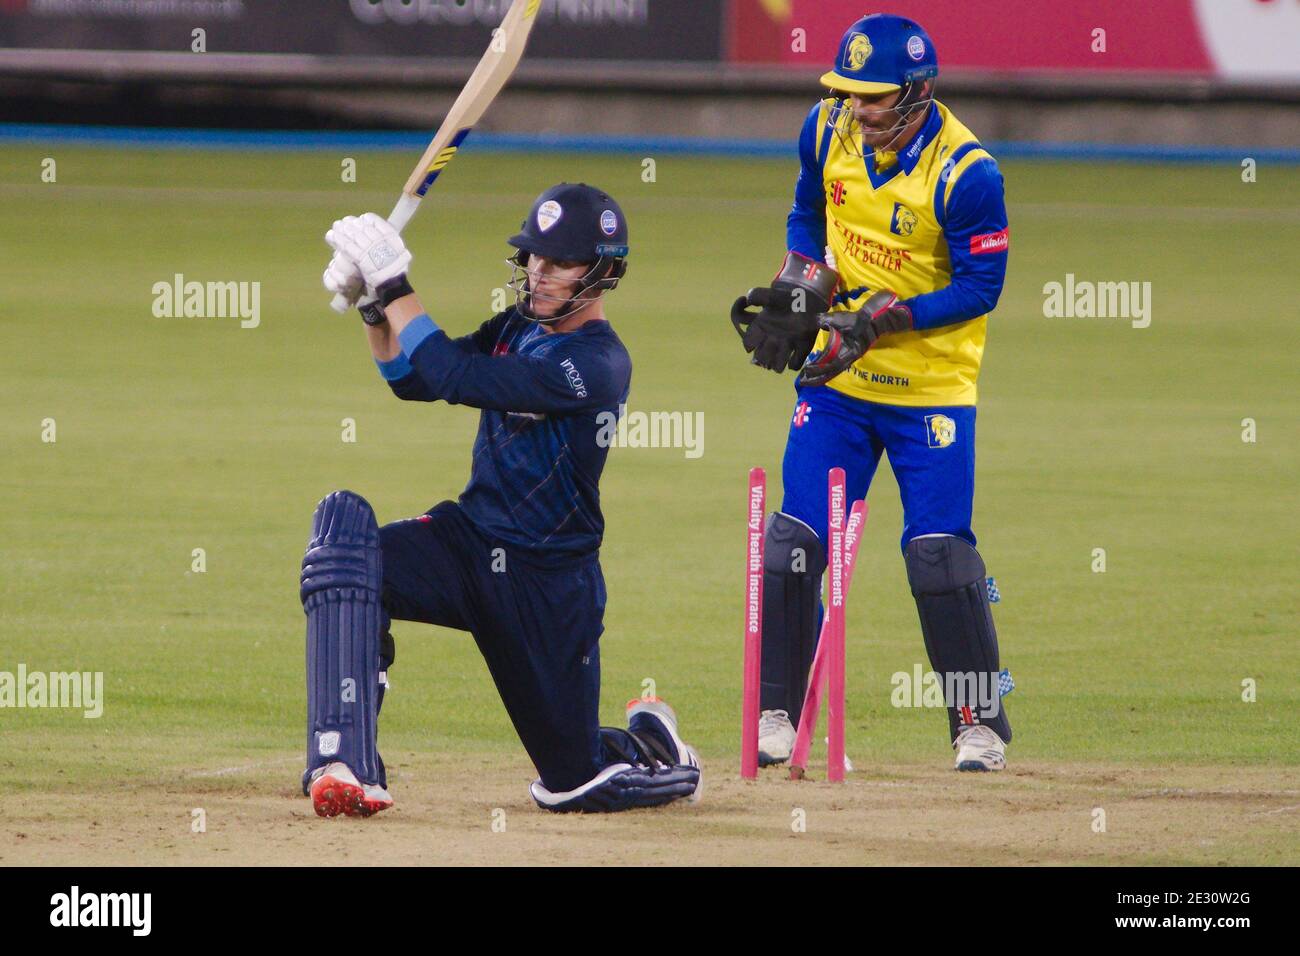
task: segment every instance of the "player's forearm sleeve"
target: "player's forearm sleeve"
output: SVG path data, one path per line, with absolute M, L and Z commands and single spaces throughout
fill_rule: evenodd
M 420 378 L 415 373 L 404 353 L 400 352 L 395 358 L 385 361 L 376 359 L 375 363 L 381 375 L 397 397 L 404 400 L 419 401 L 432 401 L 433 397 L 429 395 Z
M 428 317 L 422 315 L 405 327 L 399 337 L 404 353 L 432 398 L 489 410 L 571 415 L 585 408 L 605 408 L 617 402 L 618 396 L 613 377 L 592 350 L 577 346 L 548 355 L 488 355 L 461 348 Z
M 805 122 L 799 138 L 800 172 L 796 183 L 794 203 L 787 219 L 787 249 L 824 263 L 826 240 L 825 196 L 822 167 L 818 157 L 816 144 L 821 112 L 821 103 L 813 108 Z
M 439 398 L 426 385 L 422 378 L 415 372 L 405 351 L 399 351 L 398 355 L 387 361 L 376 359 L 375 363 L 382 377 L 397 397 L 404 400 L 432 402 Z M 491 345 L 484 346 L 484 339 L 493 332 L 495 319 L 487 321 L 476 332 L 453 341 L 453 347 L 468 352 L 478 351 L 487 352 Z
M 993 160 L 982 160 L 971 165 L 956 182 L 948 199 L 944 229 L 953 270 L 951 283 L 942 289 L 904 300 L 912 311 L 915 330 L 925 330 L 965 321 L 986 314 L 994 309 L 1001 295 L 1007 266 L 1009 235 L 1002 177 Z

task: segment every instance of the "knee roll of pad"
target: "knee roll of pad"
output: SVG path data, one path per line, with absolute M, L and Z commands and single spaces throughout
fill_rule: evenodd
M 780 512 L 775 512 L 769 517 L 765 532 L 761 697 L 762 710 L 781 709 L 786 711 L 797 725 L 816 646 L 822 575 L 827 567 L 824 547 L 812 528 L 800 520 Z
M 311 537 L 302 563 L 300 593 L 306 617 L 306 661 L 308 702 L 307 763 L 304 786 L 313 769 L 335 761 L 344 762 L 363 783 L 383 783 L 377 748 L 377 716 L 380 693 L 381 605 L 382 568 L 377 519 L 371 507 L 362 497 L 347 491 L 338 491 L 324 498 L 316 509 Z
M 975 722 L 986 724 L 1009 743 L 1012 732 L 998 695 L 999 649 L 987 593 L 985 565 L 977 550 L 964 539 L 949 535 L 917 537 L 907 543 L 904 552 L 909 582 L 918 610 L 927 652 L 933 669 L 945 679 L 945 688 L 978 689 L 980 700 L 974 701 L 961 697 L 949 707 L 950 729 L 954 737 L 962 723 Z

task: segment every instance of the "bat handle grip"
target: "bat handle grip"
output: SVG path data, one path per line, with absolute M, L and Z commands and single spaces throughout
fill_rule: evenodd
M 420 205 L 421 197 L 403 192 L 389 216 L 389 221 L 399 233 L 403 231 Z

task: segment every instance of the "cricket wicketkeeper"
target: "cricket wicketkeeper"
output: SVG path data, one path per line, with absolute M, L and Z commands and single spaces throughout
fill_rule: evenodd
M 734 304 L 732 318 L 754 363 L 777 372 L 800 369 L 783 467 L 784 499 L 767 524 L 764 587 L 760 762 L 777 763 L 790 757 L 818 632 L 820 577 L 825 567 L 826 475 L 831 466 L 845 468 L 850 501 L 865 496 L 883 452 L 887 454 L 900 489 L 905 520 L 901 545 L 930 663 L 944 680 L 957 770 L 1001 770 L 1012 729 L 998 699 L 999 650 L 972 522 L 977 377 L 985 343 L 987 317 L 1000 297 L 1007 263 L 1008 223 L 998 165 L 973 134 L 933 95 L 939 62 L 931 39 L 917 23 L 899 16 L 878 14 L 855 21 L 841 41 L 834 68 L 821 78 L 830 93 L 810 111 L 799 139 L 801 167 L 787 224 L 787 257 L 772 286 L 753 290 Z
M 377 719 L 395 654 L 390 619 L 422 622 L 471 632 L 539 778 L 530 788 L 537 805 L 552 811 L 610 811 L 657 805 L 698 794 L 699 758 L 679 736 L 674 711 L 657 698 L 629 703 L 627 729 L 599 727 L 600 638 L 606 594 L 598 553 L 604 527 L 597 486 L 609 448 L 598 440 L 604 413 L 617 414 L 630 389 L 631 359 L 604 314 L 604 299 L 626 272 L 628 229 L 621 208 L 607 193 L 583 184 L 561 184 L 541 194 L 511 244 L 515 305 L 464 337 L 452 338 L 429 316 L 406 278 L 412 257 L 394 226 L 375 213 L 336 221 L 325 239 L 336 250 L 323 279 L 327 289 L 357 302 L 380 373 L 398 399 L 468 405 L 482 409 L 468 485 L 457 501 L 444 501 L 420 516 L 380 527 L 368 502 L 350 491 L 333 492 L 319 504 L 302 569 L 301 596 L 307 619 L 307 768 L 302 783 L 318 814 L 366 816 L 393 805 L 377 746 Z

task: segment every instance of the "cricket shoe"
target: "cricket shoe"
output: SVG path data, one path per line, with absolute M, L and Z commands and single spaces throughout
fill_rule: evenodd
M 394 801 L 385 789 L 375 784 L 362 784 L 344 762 L 334 762 L 313 772 L 310 793 L 315 812 L 321 817 L 334 817 L 341 813 L 348 816 L 367 817 L 392 806 Z
M 1006 768 L 1005 751 L 1005 744 L 995 731 L 984 725 L 973 725 L 961 730 L 952 746 L 957 750 L 955 769 L 959 771 L 1000 771 Z
M 631 699 L 627 705 L 628 731 L 633 734 L 646 733 L 658 742 L 671 745 L 668 750 L 658 756 L 667 758 L 673 765 L 694 767 L 700 771 L 699 780 L 693 793 L 686 799 L 691 803 L 699 802 L 702 796 L 704 779 L 702 763 L 696 750 L 679 736 L 676 714 L 668 703 L 657 697 Z
M 760 766 L 767 766 L 786 762 L 791 756 L 798 734 L 786 710 L 764 710 L 761 715 L 759 723 L 758 762 Z

